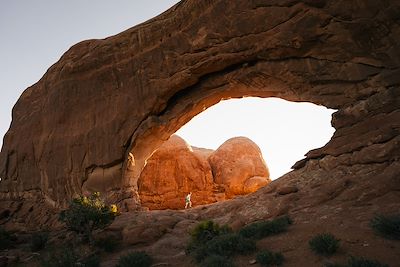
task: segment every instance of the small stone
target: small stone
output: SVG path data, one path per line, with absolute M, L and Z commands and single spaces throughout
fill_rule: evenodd
M 285 195 L 298 192 L 298 188 L 295 186 L 285 186 L 287 187 L 282 187 L 277 190 L 279 191 L 277 191 L 279 195 Z

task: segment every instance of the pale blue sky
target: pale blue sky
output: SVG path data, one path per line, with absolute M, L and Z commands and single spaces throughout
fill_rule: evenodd
M 87 39 L 104 38 L 118 33 L 153 17 L 161 13 L 179 1 L 175 0 L 121 0 L 117 1 L 93 0 L 70 0 L 66 1 L 46 0 L 0 0 L 0 89 L 1 93 L 0 118 L 0 145 L 2 145 L 3 137 L 11 122 L 11 109 L 23 91 L 41 78 L 49 67 L 57 61 L 65 51 L 74 44 Z M 334 131 L 330 124 L 331 111 L 311 104 L 297 104 L 274 99 L 252 99 L 226 101 L 211 108 L 196 117 L 178 133 L 192 145 L 215 149 L 230 137 L 243 135 L 250 138 L 260 146 L 270 170 L 272 178 L 276 178 L 288 171 L 295 161 L 301 159 L 308 150 L 322 146 L 328 141 Z

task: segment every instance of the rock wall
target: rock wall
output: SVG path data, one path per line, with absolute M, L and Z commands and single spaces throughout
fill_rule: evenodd
M 144 168 L 138 181 L 138 185 L 139 193 L 142 205 L 150 209 L 183 209 L 185 205 L 184 199 L 187 194 L 192 191 L 193 195 L 192 199 L 197 205 L 215 202 L 216 200 L 213 194 L 213 186 L 214 184 L 211 169 L 207 161 L 198 156 L 184 140 L 178 136 L 174 135 L 163 144 L 147 161 L 146 167 Z
M 306 159 L 294 166 L 303 171 L 310 159 L 318 161 L 321 171 L 339 170 L 348 175 L 352 166 L 388 162 L 398 162 L 400 154 L 399 122 L 400 118 L 400 28 L 399 23 L 400 3 L 396 1 L 362 0 L 358 1 L 310 0 L 265 1 L 253 0 L 228 1 L 224 0 L 206 1 L 185 0 L 157 17 L 114 36 L 100 40 L 87 40 L 72 46 L 46 73 L 37 83 L 25 90 L 14 107 L 10 129 L 5 136 L 0 155 L 1 200 L 27 201 L 41 199 L 52 206 L 61 207 L 75 194 L 81 193 L 84 184 L 100 179 L 108 191 L 108 198 L 129 209 L 140 206 L 137 196 L 137 181 L 147 158 L 173 133 L 197 114 L 223 99 L 248 96 L 277 97 L 292 101 L 308 101 L 338 110 L 333 116 L 332 123 L 336 131 L 330 142 L 322 148 L 309 152 Z
M 185 205 L 184 199 L 187 193 L 192 192 L 192 200 L 193 206 L 197 206 L 231 198 L 235 196 L 251 193 L 266 185 L 270 182 L 268 169 L 257 145 L 249 139 L 244 137 L 238 137 L 228 140 L 215 151 L 201 148 L 193 148 L 177 135 L 174 135 L 153 153 L 147 161 L 138 181 L 138 191 L 142 206 L 151 209 L 183 209 Z

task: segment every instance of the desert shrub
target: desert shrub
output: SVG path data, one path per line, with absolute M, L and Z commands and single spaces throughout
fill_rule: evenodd
M 240 230 L 239 234 L 246 238 L 261 239 L 265 237 L 283 232 L 285 232 L 290 224 L 292 223 L 292 220 L 287 216 L 282 216 L 284 217 L 279 217 L 269 221 L 258 222 L 247 225 Z
M 207 220 L 208 221 L 203 221 L 197 224 L 194 229 L 190 232 L 191 238 L 191 239 L 187 248 L 186 251 L 188 254 L 197 249 L 202 247 L 206 243 L 216 237 L 220 235 L 226 234 L 232 232 L 232 230 L 229 226 L 223 225 L 225 226 L 221 226 L 213 221 Z
M 96 247 L 100 248 L 106 252 L 114 252 L 118 246 L 119 245 L 119 241 L 114 237 L 110 237 L 96 239 L 95 242 L 94 241 Z
M 348 261 L 346 267 L 390 267 L 386 264 L 383 264 L 378 261 L 374 260 L 371 260 L 363 258 L 351 257 Z
M 258 253 L 256 257 L 257 262 L 262 266 L 279 266 L 283 263 L 284 259 L 284 255 L 283 257 L 282 253 L 277 253 L 267 250 L 266 250 Z
M 196 247 L 196 249 L 192 251 L 192 253 L 197 262 L 201 262 L 206 258 L 213 255 L 224 256 L 232 256 L 238 254 L 248 254 L 256 249 L 256 245 L 254 240 L 247 239 L 235 233 L 227 233 L 216 237 L 200 246 Z
M 232 230 L 229 226 L 225 225 L 221 226 L 218 224 L 212 221 L 208 220 L 209 221 L 203 221 L 196 225 L 196 226 L 191 232 L 191 237 L 193 242 L 196 243 L 202 243 L 210 241 L 212 239 L 217 236 L 232 232 Z
M 147 267 L 151 266 L 152 262 L 152 258 L 146 253 L 142 251 L 137 251 L 135 252 L 131 252 L 125 255 L 121 256 L 118 263 L 116 267 L 129 267 L 133 266 L 138 267 Z
M 238 234 L 233 232 L 231 228 L 227 226 L 220 226 L 212 221 L 202 221 L 191 231 L 191 240 L 187 248 L 186 252 L 194 257 L 197 262 L 201 262 L 212 256 L 232 256 L 236 254 L 245 254 L 256 249 L 255 241 L 246 238 Z M 218 259 L 211 258 L 210 260 L 217 261 Z
M 37 233 L 33 233 L 31 237 L 31 241 L 30 245 L 31 251 L 36 252 L 34 251 L 39 251 L 45 248 L 46 244 L 48 240 L 49 233 L 47 232 L 35 232 Z
M 0 227 L 0 250 L 7 249 L 8 249 L 12 248 L 13 244 L 16 239 L 15 235 L 8 231 Z
M 207 250 L 211 256 L 211 254 L 215 254 L 225 256 L 229 256 L 237 254 L 246 254 L 255 250 L 256 249 L 255 240 L 247 239 L 235 233 L 230 233 L 228 234 L 221 235 L 213 239 L 207 243 Z
M 309 245 L 312 250 L 316 253 L 322 255 L 330 255 L 334 254 L 337 250 L 339 246 L 339 240 L 335 238 L 332 234 L 328 233 L 323 233 L 325 234 L 319 234 L 314 237 L 309 241 Z
M 92 235 L 93 230 L 105 228 L 108 225 L 113 221 L 115 217 L 115 213 L 108 207 L 105 204 L 101 199 L 99 193 L 94 193 L 89 197 L 81 197 L 73 199 L 70 204 L 68 209 L 61 212 L 60 216 L 60 220 L 65 223 L 69 229 L 83 235 L 87 240 L 91 241 Z
M 386 216 L 382 215 L 377 215 L 370 221 L 370 225 L 373 229 L 375 232 L 384 237 L 389 239 L 400 240 L 400 213 L 395 215 Z
M 200 266 L 203 267 L 234 267 L 234 265 L 230 259 L 217 255 L 211 255 L 204 259 Z

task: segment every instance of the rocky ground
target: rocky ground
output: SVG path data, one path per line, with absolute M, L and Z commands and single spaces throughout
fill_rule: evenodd
M 132 250 L 144 250 L 154 258 L 156 266 L 190 266 L 194 264 L 191 258 L 185 254 L 185 248 L 189 240 L 189 232 L 199 221 L 210 219 L 222 224 L 228 224 L 236 230 L 252 222 L 273 218 L 287 213 L 294 221 L 287 232 L 257 241 L 257 251 L 264 249 L 282 252 L 285 258 L 284 266 L 322 266 L 327 262 L 345 262 L 350 255 L 378 260 L 392 267 L 400 266 L 400 242 L 383 238 L 375 234 L 369 225 L 372 218 L 378 214 L 398 214 L 400 209 L 400 183 L 397 171 L 399 162 L 377 164 L 369 167 L 358 165 L 345 169 L 338 168 L 333 172 L 323 172 L 311 160 L 303 170 L 290 173 L 252 194 L 208 205 L 197 206 L 189 210 L 166 210 L 122 213 L 105 231 L 97 233 L 97 237 L 114 236 L 121 242 L 117 252 L 101 254 L 101 266 L 115 266 L 120 256 Z M 328 257 L 317 256 L 309 248 L 308 242 L 315 234 L 330 232 L 340 240 L 340 249 L 334 256 Z M 22 243 L 19 248 L 9 251 L 3 251 L 2 256 L 6 255 L 15 260 L 16 255 L 29 266 L 35 263 L 35 257 L 39 254 L 31 254 Z M 59 245 L 74 236 L 60 228 L 52 234 L 52 242 Z M 255 258 L 256 252 L 252 254 L 233 258 L 237 266 L 248 266 Z M 343 171 L 347 172 L 348 176 L 343 178 Z M 80 251 L 89 250 L 84 245 Z

